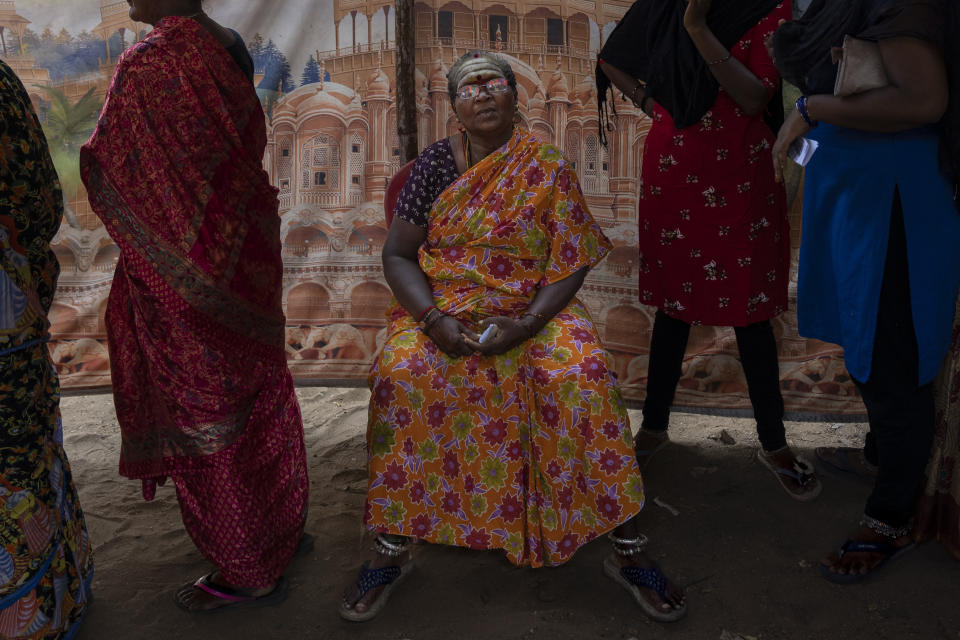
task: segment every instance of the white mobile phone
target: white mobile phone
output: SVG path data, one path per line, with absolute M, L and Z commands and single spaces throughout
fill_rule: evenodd
M 483 344 L 496 335 L 497 331 L 497 325 L 493 324 L 489 324 L 486 328 L 482 333 L 479 338 L 478 343 Z

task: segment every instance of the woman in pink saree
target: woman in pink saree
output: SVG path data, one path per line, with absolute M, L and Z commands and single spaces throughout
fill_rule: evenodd
M 302 421 L 283 349 L 282 277 L 277 196 L 261 166 L 266 140 L 264 115 L 252 83 L 252 63 L 239 35 L 218 25 L 202 12 L 199 1 L 132 0 L 131 17 L 156 27 L 143 41 L 130 48 L 119 61 L 98 126 L 81 155 L 82 174 L 92 206 L 123 253 L 113 280 L 106 314 L 116 410 L 122 432 L 120 475 L 142 480 L 144 499 L 152 500 L 157 484 L 173 479 L 187 532 L 216 570 L 177 591 L 176 604 L 190 611 L 275 603 L 285 596 L 284 570 L 298 547 L 304 527 L 308 488 Z

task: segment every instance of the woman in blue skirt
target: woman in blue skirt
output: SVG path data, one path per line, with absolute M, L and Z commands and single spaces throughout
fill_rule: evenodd
M 960 169 L 960 67 L 956 34 L 960 28 L 960 11 L 952 0 L 815 0 L 801 20 L 784 24 L 773 38 L 775 61 L 784 76 L 804 92 L 781 131 L 774 149 L 775 170 L 781 176 L 790 145 L 803 135 L 820 143 L 806 171 L 798 296 L 799 333 L 843 346 L 847 368 L 862 394 L 871 424 L 864 458 L 876 468 L 876 480 L 858 528 L 837 552 L 822 560 L 821 571 L 829 581 L 857 582 L 912 546 L 911 522 L 922 487 L 934 429 L 933 382 L 950 344 L 953 313 L 960 273 L 960 217 L 955 200 Z M 834 95 L 837 67 L 831 59 L 846 35 L 877 43 L 873 66 L 882 65 L 888 81 L 842 98 Z M 871 58 L 847 59 L 847 65 L 871 66 Z

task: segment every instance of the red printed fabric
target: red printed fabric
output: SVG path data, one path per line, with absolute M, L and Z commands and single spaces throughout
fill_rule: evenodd
M 722 326 L 742 326 L 772 318 L 787 310 L 790 241 L 784 187 L 774 181 L 771 151 L 775 137 L 761 115 L 747 116 L 721 86 L 715 105 L 697 123 L 678 131 L 667 111 L 657 106 L 644 151 L 639 206 L 640 302 L 663 309 L 669 315 L 688 323 Z M 742 37 L 730 52 L 763 82 L 772 98 L 780 77 L 764 45 L 764 38 L 775 30 L 781 20 L 792 20 L 791 2 L 786 0 Z
M 644 505 L 643 485 L 634 455 L 628 416 L 601 340 L 586 308 L 576 298 L 534 337 L 500 356 L 451 358 L 442 353 L 400 305 L 391 308 L 387 339 L 372 368 L 368 439 L 369 483 L 364 523 L 372 530 L 421 538 L 430 542 L 479 549 L 503 549 L 512 563 L 537 567 L 566 563 L 579 547 L 636 515 Z M 541 287 L 565 279 L 582 268 L 597 264 L 611 245 L 589 213 L 574 172 L 558 150 L 519 130 L 508 143 L 466 172 L 439 195 L 430 212 L 427 241 L 420 250 L 419 265 L 430 281 L 437 306 L 471 326 L 491 315 L 520 315 Z
M 277 578 L 296 548 L 306 508 L 307 483 L 302 421 L 283 351 L 282 274 L 277 193 L 261 166 L 266 140 L 264 114 L 252 85 L 224 48 L 194 20 L 169 16 L 144 40 L 130 48 L 120 59 L 96 131 L 81 152 L 81 169 L 92 206 L 123 253 L 114 277 L 106 314 L 116 409 L 122 432 L 121 475 L 144 480 L 144 496 L 151 499 L 154 485 L 171 475 L 176 481 L 188 529 L 204 554 L 224 570 L 233 560 L 215 557 L 227 546 L 238 558 L 236 572 L 223 571 L 228 580 L 243 587 L 268 584 Z

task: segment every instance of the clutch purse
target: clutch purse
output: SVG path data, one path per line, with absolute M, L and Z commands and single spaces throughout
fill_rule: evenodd
M 887 86 L 889 82 L 883 64 L 878 43 L 845 35 L 840 56 L 834 90 L 834 96 L 847 96 Z

